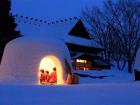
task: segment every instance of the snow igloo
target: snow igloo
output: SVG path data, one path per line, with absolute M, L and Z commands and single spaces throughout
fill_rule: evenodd
M 59 85 L 67 84 L 71 84 L 72 79 L 71 68 L 72 70 L 71 60 L 68 48 L 67 47 L 64 42 L 58 39 L 50 38 L 42 39 L 44 38 L 39 38 L 25 37 L 25 36 L 13 40 L 6 45 L 1 64 L 0 69 L 0 83 L 5 84 L 40 84 L 40 70 L 44 69 L 43 70 L 45 71 L 48 70 L 50 74 L 52 72 L 54 67 L 56 68 L 57 81 L 56 84 Z

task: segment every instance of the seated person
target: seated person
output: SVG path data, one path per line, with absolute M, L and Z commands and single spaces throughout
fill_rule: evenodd
M 45 79 L 46 83 L 49 82 L 50 78 L 49 72 L 48 69 L 45 73 Z
M 40 77 L 40 83 L 44 83 L 45 81 L 45 76 L 44 69 L 41 69 L 40 72 L 41 72 Z
M 57 81 L 56 68 L 54 66 L 53 71 L 52 73 L 51 73 L 49 82 L 52 83 L 56 83 Z

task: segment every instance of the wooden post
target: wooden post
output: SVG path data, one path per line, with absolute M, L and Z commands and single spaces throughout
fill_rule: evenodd
M 80 83 L 79 82 L 79 76 L 77 74 L 73 74 L 73 82 L 71 83 L 76 84 Z

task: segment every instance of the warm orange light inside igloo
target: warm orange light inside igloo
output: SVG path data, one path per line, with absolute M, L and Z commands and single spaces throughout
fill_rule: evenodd
M 44 57 L 41 61 L 39 67 L 39 83 L 44 84 L 64 84 L 63 75 L 62 66 L 60 61 L 57 57 L 53 56 L 46 56 L 48 57 Z M 42 83 L 41 81 L 41 77 L 43 81 Z M 56 70 L 53 69 L 56 68 Z M 47 76 L 48 74 L 48 78 Z
M 54 67 L 56 67 L 56 66 L 53 60 L 50 58 L 44 57 L 46 58 L 44 58 L 41 60 L 39 69 L 42 70 L 40 69 L 44 69 L 44 71 L 47 71 L 48 69 L 49 73 L 52 73 Z

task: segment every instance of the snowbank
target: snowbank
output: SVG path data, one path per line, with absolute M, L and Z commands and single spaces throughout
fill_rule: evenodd
M 81 73 L 81 76 L 79 76 L 79 83 L 81 84 L 85 84 L 100 83 L 117 83 L 130 82 L 134 80 L 134 75 L 126 72 L 121 71 L 114 69 L 111 69 L 107 70 L 103 70 L 99 71 L 95 70 L 97 71 L 93 70 L 89 70 L 85 71 L 81 70 L 76 70 L 72 72 L 75 73 L 76 73 L 80 75 Z
M 0 85 L 0 105 L 140 105 L 140 99 L 139 101 L 140 93 L 140 82 L 127 82 L 125 83 L 109 83 L 101 84 L 103 83 L 98 84 L 94 83 L 96 84 L 77 85 L 63 86 L 4 86 Z

